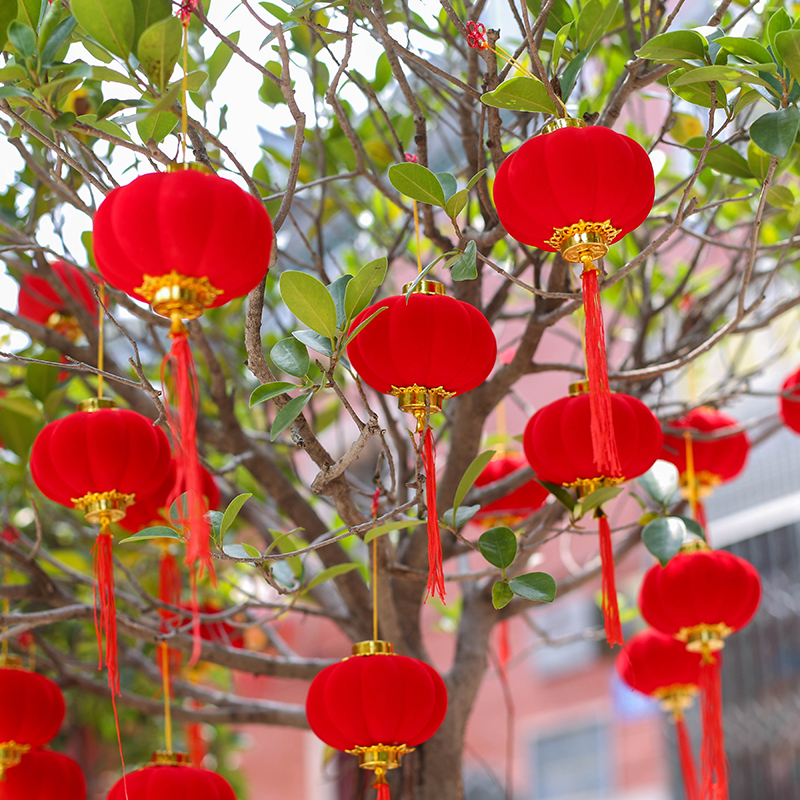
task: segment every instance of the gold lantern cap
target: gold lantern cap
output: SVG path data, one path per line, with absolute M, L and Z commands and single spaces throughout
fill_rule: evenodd
M 394 655 L 393 645 L 389 641 L 381 640 L 367 640 L 359 642 L 353 644 L 352 649 L 352 656 L 383 655 Z
M 181 752 L 176 752 L 167 750 L 153 752 L 151 759 L 151 763 L 147 766 L 190 766 L 191 762 L 188 754 Z
M 79 411 L 94 412 L 103 409 L 117 409 L 117 404 L 113 399 L 105 397 L 92 397 L 81 401 L 77 405 Z
M 540 129 L 536 135 L 545 135 L 560 129 L 571 127 L 572 128 L 583 128 L 587 127 L 586 123 L 584 120 L 577 118 L 566 117 L 564 118 L 557 118 L 547 123 Z
M 401 288 L 404 295 L 410 292 L 410 294 L 438 295 L 447 296 L 446 287 L 441 282 L 430 280 L 423 280 L 412 287 L 412 282 L 406 284 Z

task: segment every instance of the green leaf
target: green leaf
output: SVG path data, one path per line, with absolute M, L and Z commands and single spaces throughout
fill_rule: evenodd
M 27 368 L 25 378 L 26 385 L 32 396 L 43 402 L 56 389 L 59 379 L 59 368 L 41 364 L 30 364 Z M 40 360 L 55 362 L 59 361 L 60 353 L 53 349 L 48 349 L 43 352 Z
M 675 465 L 667 461 L 658 459 L 649 470 L 636 480 L 639 484 L 656 503 L 665 506 L 670 504 L 679 487 L 679 473 Z
M 487 169 L 482 169 L 471 178 L 467 184 L 466 189 L 467 191 L 471 190 L 478 181 L 487 173 Z
M 466 469 L 458 485 L 454 498 L 453 509 L 457 510 L 466 495 L 496 453 L 496 450 L 488 450 L 479 454 Z
M 704 540 L 706 539 L 705 533 L 701 525 L 695 520 L 689 517 L 677 515 L 672 515 L 681 520 L 682 520 L 687 529 L 688 533 Z
M 795 203 L 795 199 L 791 190 L 787 186 L 779 185 L 775 185 L 770 187 L 767 194 L 767 200 L 771 205 L 791 211 Z
M 792 20 L 784 8 L 780 8 L 770 19 L 767 24 L 767 37 L 773 49 L 773 52 L 779 64 L 783 65 L 782 57 L 775 47 L 775 41 L 779 33 L 792 29 Z
M 573 512 L 576 517 L 582 516 L 591 510 L 599 507 L 620 494 L 624 489 L 619 486 L 603 486 L 583 497 L 574 507 Z
M 270 358 L 278 368 L 290 375 L 301 378 L 306 375 L 310 367 L 310 360 L 306 346 L 292 336 L 278 341 L 270 351 Z
M 751 74 L 744 69 L 731 66 L 716 65 L 714 66 L 698 67 L 687 70 L 680 76 L 671 80 L 670 85 L 673 91 L 677 88 L 694 84 L 724 81 L 761 85 L 771 89 L 773 85 L 756 75 Z
M 688 85 L 681 85 L 676 88 L 672 87 L 673 82 L 677 81 L 689 70 L 681 69 L 675 69 L 666 76 L 671 88 L 676 95 L 690 103 L 709 109 L 711 105 L 711 94 L 710 83 L 692 83 Z M 719 81 L 716 81 L 715 88 L 717 107 L 722 109 L 727 107 L 727 96 Z
M 347 285 L 344 302 L 344 309 L 346 318 L 349 322 L 368 307 L 376 290 L 384 281 L 388 268 L 388 259 L 383 257 L 374 260 L 361 267 L 353 278 Z
M 22 58 L 27 58 L 33 55 L 36 51 L 36 37 L 33 29 L 18 20 L 14 20 L 8 26 L 7 33 L 8 39 Z
M 70 37 L 77 24 L 76 18 L 70 15 L 61 21 L 56 25 L 43 48 L 40 37 L 41 60 L 42 64 L 47 65 L 51 64 L 56 57 L 59 51 Z
M 715 39 L 714 42 L 730 53 L 742 59 L 749 59 L 757 63 L 764 64 L 772 64 L 773 60 L 768 50 L 762 45 L 755 40 L 741 37 L 722 36 Z
M 233 558 L 262 558 L 263 554 L 255 547 L 246 543 L 234 543 L 223 546 L 222 549 L 223 553 Z
M 583 7 L 578 17 L 577 24 L 577 44 L 579 50 L 589 49 L 602 38 L 613 20 L 619 4 L 619 0 L 590 0 Z
M 225 41 L 220 43 L 206 62 L 209 83 L 212 89 L 228 65 L 234 52 Z M 240 35 L 240 31 L 233 31 L 228 37 L 234 44 L 238 45 Z
M 137 131 L 142 141 L 146 143 L 150 138 L 158 143 L 162 142 L 175 128 L 179 124 L 179 120 L 172 111 L 163 111 L 149 115 L 143 119 L 137 120 L 136 125 Z
M 211 536 L 214 542 L 217 546 L 221 546 L 222 542 L 221 541 L 220 527 L 222 521 L 223 513 L 215 510 L 210 510 L 207 514 L 211 530 Z
M 244 503 L 253 496 L 252 493 L 242 493 L 234 498 L 229 504 L 224 512 L 220 525 L 220 537 L 224 537 L 225 534 L 237 517 Z
M 51 128 L 55 130 L 69 130 L 74 125 L 77 120 L 76 114 L 68 111 L 61 114 L 51 122 Z
M 27 70 L 23 67 L 18 65 L 11 65 L 0 68 L 0 81 L 7 82 L 21 80 L 27 78 L 28 74 Z
M 576 504 L 574 499 L 570 493 L 561 485 L 539 480 L 539 483 L 549 491 L 556 498 L 559 503 L 572 513 Z
M 408 162 L 391 166 L 388 171 L 389 180 L 397 191 L 417 201 L 443 207 L 446 201 L 443 187 L 439 180 L 433 172 L 420 164 Z
M 188 73 L 186 77 L 187 87 L 188 91 L 192 92 L 196 92 L 204 85 L 208 78 L 208 74 L 204 71 L 200 70 L 195 70 Z M 183 78 L 180 78 L 168 85 L 168 88 L 172 89 L 176 88 L 182 92 Z
M 748 145 L 747 158 L 748 165 L 753 175 L 759 182 L 763 182 L 767 174 L 770 163 L 770 155 L 765 152 L 751 140 Z
M 30 92 L 18 86 L 4 86 L 0 88 L 0 98 L 19 97 L 34 98 L 34 95 Z
M 753 142 L 762 150 L 770 155 L 780 159 L 787 157 L 795 141 L 800 125 L 800 111 L 794 105 L 771 112 L 768 112 L 753 122 L 750 128 L 750 135 Z
M 672 31 L 654 36 L 645 43 L 643 47 L 634 53 L 639 57 L 655 61 L 681 61 L 687 59 L 704 59 L 707 53 L 708 47 L 707 40 L 699 32 L 688 30 Z
M 259 385 L 253 392 L 250 397 L 249 406 L 252 407 L 298 387 L 293 383 L 277 381 Z
M 748 165 L 746 159 L 731 146 L 714 140 L 705 160 L 705 165 L 723 174 L 741 178 L 752 178 L 753 174 Z M 705 137 L 692 137 L 685 143 L 687 147 L 701 151 L 705 144 Z M 699 157 L 699 153 L 694 154 Z
M 321 335 L 313 331 L 304 330 L 292 331 L 292 336 L 315 351 L 329 357 L 333 356 L 333 350 L 330 338 Z
M 44 0 L 20 0 L 18 3 L 18 10 L 17 19 L 26 24 L 34 30 L 37 28 L 42 15 L 43 9 L 42 4 Z
M 29 450 L 44 424 L 44 420 L 39 410 L 33 401 L 24 397 L 6 395 L 0 398 L 0 439 L 4 447 L 12 451 L 23 461 L 27 460 Z
M 510 587 L 515 594 L 525 599 L 540 602 L 553 602 L 556 592 L 556 583 L 552 576 L 543 572 L 535 572 L 521 575 L 512 579 L 509 583 Z
M 509 585 L 508 581 L 504 580 L 497 580 L 492 587 L 492 602 L 495 609 L 503 609 L 513 598 L 514 594 Z
M 303 590 L 300 594 L 305 594 L 322 583 L 328 580 L 345 574 L 359 568 L 359 563 L 348 563 L 338 564 L 323 570 L 314 577 Z
M 480 505 L 472 505 L 468 506 L 459 506 L 454 515 L 452 508 L 447 510 L 443 515 L 443 519 L 446 525 L 456 530 L 460 528 L 480 511 Z
M 366 318 L 348 334 L 344 342 L 345 347 L 378 315 L 388 309 L 387 306 L 382 306 Z
M 172 11 L 171 4 L 171 0 L 134 0 L 133 4 L 134 18 L 135 21 L 133 41 L 135 46 L 137 45 L 143 32 L 158 21 L 171 16 Z
M 780 58 L 794 79 L 800 82 L 800 29 L 794 28 L 793 29 L 780 32 L 776 34 L 773 45 L 774 51 Z
M 405 298 L 407 302 L 414 289 L 421 283 L 436 264 L 443 259 L 449 256 L 455 255 L 458 251 L 451 251 L 440 255 L 422 269 L 422 271 L 418 273 L 412 281 L 404 286 L 405 292 Z
M 444 191 L 445 200 L 449 200 L 457 190 L 457 180 L 451 173 L 443 172 L 435 173 L 436 177 L 439 181 Z
M 17 0 L 3 0 L 0 4 L 0 51 L 3 49 L 7 40 L 7 30 L 9 25 L 17 16 Z
M 579 75 L 587 59 L 592 51 L 588 49 L 576 53 L 564 70 L 560 78 L 561 89 L 563 98 L 569 99 L 576 83 Z
M 92 114 L 88 114 L 78 117 L 77 122 L 118 137 L 127 141 L 131 141 L 130 137 L 125 130 L 110 120 L 98 119 Z
M 396 520 L 377 526 L 366 533 L 363 539 L 365 544 L 369 544 L 372 540 L 392 531 L 397 530 L 415 527 L 425 523 L 427 520 L 419 520 L 414 519 L 410 520 Z
M 177 17 L 169 16 L 151 25 L 142 33 L 138 43 L 137 54 L 144 72 L 159 89 L 163 89 L 168 84 L 181 53 L 182 35 L 182 26 L 180 21 Z
M 682 519 L 675 517 L 661 517 L 647 524 L 642 531 L 642 539 L 647 549 L 658 559 L 662 566 L 666 566 L 669 561 L 679 550 L 687 534 L 687 529 Z
M 454 220 L 466 206 L 468 198 L 468 189 L 463 189 L 456 192 L 446 201 L 445 210 L 449 218 Z
M 573 22 L 571 21 L 560 28 L 555 37 L 550 64 L 550 70 L 551 74 L 556 74 L 558 65 L 569 35 Z
M 531 77 L 519 76 L 504 81 L 493 91 L 482 95 L 481 99 L 484 104 L 492 107 L 510 109 L 517 111 L 536 112 L 547 114 L 555 114 L 555 108 L 544 84 L 539 80 Z
M 298 271 L 287 271 L 282 274 L 280 280 L 280 291 L 283 301 L 294 316 L 314 331 L 333 340 L 336 334 L 337 322 L 337 315 L 334 301 L 324 284 L 312 275 Z
M 345 313 L 345 297 L 346 287 L 353 278 L 351 274 L 343 274 L 326 287 L 333 300 L 337 315 L 337 328 L 341 330 L 345 329 L 347 319 Z
M 152 526 L 144 529 L 131 536 L 120 540 L 120 543 L 134 542 L 153 539 L 169 539 L 182 541 L 182 537 L 179 532 L 172 528 L 165 526 Z
M 79 24 L 101 45 L 112 53 L 126 60 L 130 54 L 134 43 L 135 19 L 131 0 L 72 0 L 71 9 Z
M 451 267 L 451 277 L 454 281 L 471 280 L 478 277 L 476 252 L 477 252 L 476 244 L 474 240 L 470 240 L 465 247 L 464 252 L 455 257 L 448 262 Z
M 67 379 L 62 386 L 49 393 L 43 401 L 43 409 L 46 418 L 51 421 L 55 418 L 59 409 L 67 394 L 69 379 Z
M 311 398 L 311 393 L 305 393 L 291 400 L 279 411 L 274 420 L 270 433 L 270 442 L 274 441 L 276 437 L 292 424 L 301 413 Z
M 495 527 L 486 531 L 479 537 L 478 544 L 481 554 L 491 565 L 504 570 L 512 565 L 517 553 L 517 538 L 511 529 L 507 527 Z

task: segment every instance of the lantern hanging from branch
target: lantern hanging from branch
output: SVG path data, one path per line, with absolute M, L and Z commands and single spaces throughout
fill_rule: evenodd
M 639 598 L 639 605 L 643 618 L 654 628 L 682 642 L 688 650 L 701 654 L 700 682 L 703 729 L 701 797 L 727 798 L 727 781 L 722 714 L 720 660 L 716 654 L 723 648 L 727 637 L 747 624 L 757 612 L 761 595 L 761 582 L 757 570 L 747 561 L 727 551 L 710 549 L 701 539 L 684 543 L 678 554 L 671 559 L 665 567 L 655 564 L 645 575 Z
M 95 604 L 100 606 L 99 626 L 96 607 L 95 615 L 101 663 L 103 659 L 102 633 L 105 640 L 105 659 L 112 696 L 119 691 L 111 523 L 120 521 L 137 495 L 147 496 L 162 482 L 169 468 L 170 450 L 166 435 L 147 418 L 131 410 L 116 408 L 115 403 L 107 398 L 93 398 L 80 404 L 80 410 L 47 425 L 36 438 L 31 451 L 30 467 L 33 480 L 45 496 L 61 505 L 81 509 L 87 521 L 101 525 L 94 549 Z
M 700 407 L 694 409 L 678 420 L 669 423 L 668 428 L 679 430 L 680 434 L 665 432 L 663 451 L 659 458 L 672 462 L 680 472 L 680 482 L 684 493 L 690 503 L 694 515 L 705 531 L 706 521 L 702 500 L 709 495 L 718 484 L 730 481 L 737 477 L 744 468 L 751 445 L 746 432 L 740 429 L 738 421 L 729 415 L 708 407 Z
M 787 377 L 781 388 L 781 394 L 779 398 L 779 414 L 784 424 L 790 429 L 796 433 L 800 433 L 800 368 Z
M 190 536 L 187 546 L 187 562 L 212 570 L 208 524 L 204 517 L 202 482 L 196 443 L 198 386 L 184 321 L 198 318 L 207 309 L 217 307 L 248 293 L 262 281 L 269 270 L 274 234 L 271 221 L 262 203 L 232 182 L 202 170 L 188 168 L 142 176 L 108 194 L 94 218 L 93 245 L 97 267 L 109 283 L 134 298 L 149 303 L 154 312 L 171 320 L 172 348 L 161 369 L 173 364 L 179 421 L 169 420 L 175 445 L 179 452 L 179 466 L 173 497 L 188 491 L 194 499 L 188 513 Z
M 681 641 L 651 628 L 633 635 L 627 642 L 626 649 L 618 654 L 616 662 L 617 673 L 631 688 L 646 695 L 657 698 L 662 709 L 669 712 L 671 721 L 675 723 L 679 757 L 686 800 L 701 800 L 695 761 L 684 713 L 692 705 L 699 690 L 701 663 L 700 653 L 688 651 Z
M 542 506 L 549 493 L 538 481 L 531 479 L 515 489 L 482 507 L 473 519 L 489 527 L 500 525 L 512 526 Z M 527 459 L 520 453 L 507 453 L 500 456 L 495 456 L 484 469 L 475 481 L 477 487 L 487 487 L 527 465 Z
M 491 327 L 483 314 L 474 306 L 446 295 L 443 283 L 422 280 L 414 287 L 408 297 L 393 296 L 370 306 L 353 320 L 351 332 L 372 315 L 378 313 L 346 348 L 351 364 L 362 380 L 378 392 L 395 396 L 401 409 L 415 416 L 426 481 L 426 497 L 428 512 L 428 543 L 429 571 L 427 595 L 437 595 L 444 601 L 445 592 L 438 518 L 436 506 L 435 455 L 428 415 L 441 410 L 445 400 L 476 388 L 487 378 L 495 363 L 497 346 Z
M 583 300 L 586 320 L 585 355 L 591 405 L 591 433 L 595 459 L 600 473 L 613 474 L 620 470 L 610 402 L 604 327 L 599 291 L 599 267 L 594 263 L 607 253 L 610 245 L 639 226 L 651 211 L 655 193 L 654 173 L 647 153 L 636 141 L 603 126 L 587 127 L 582 120 L 568 118 L 551 121 L 542 131 L 506 157 L 498 171 L 493 191 L 498 217 L 510 235 L 521 242 L 547 251 L 558 252 L 568 261 L 582 264 Z
M 555 401 L 537 411 L 529 421 L 524 432 L 523 442 L 526 456 L 537 477 L 542 481 L 576 489 L 580 497 L 603 487 L 612 487 L 643 474 L 652 466 L 661 451 L 662 435 L 658 421 L 651 411 L 638 399 L 624 394 L 610 394 L 613 419 L 613 430 L 619 466 L 616 472 L 602 472 L 598 466 L 591 434 L 591 402 L 583 383 L 571 386 L 572 395 Z M 610 527 L 602 506 L 598 505 L 594 513 L 598 522 L 603 580 L 603 610 L 607 640 L 611 646 L 624 643 L 616 594 L 613 550 Z
M 53 681 L 46 677 L 23 668 L 21 658 L 7 655 L 0 658 L 0 781 L 4 780 L 7 770 L 18 765 L 25 754 L 46 744 L 56 736 L 64 719 L 65 705 L 61 690 Z
M 373 640 L 353 644 L 353 655 L 322 670 L 313 680 L 306 701 L 306 713 L 311 730 L 330 747 L 358 756 L 360 768 L 374 770 L 376 777 L 374 787 L 378 789 L 378 800 L 389 800 L 389 791 L 385 776 L 387 771 L 400 766 L 402 757 L 434 735 L 441 725 L 447 710 L 447 692 L 443 680 L 435 670 L 423 661 L 395 654 L 389 641 Z
M 52 800 L 56 797 L 60 800 L 87 800 L 87 786 L 83 772 L 75 760 L 61 753 L 49 750 L 35 749 L 22 756 L 19 765 L 8 772 L 4 785 L 0 785 L 0 796 L 5 800 Z

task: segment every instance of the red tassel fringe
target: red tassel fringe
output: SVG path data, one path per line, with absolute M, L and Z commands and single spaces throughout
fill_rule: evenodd
M 378 786 L 377 796 L 377 800 L 391 800 L 391 797 L 389 785 L 387 783 L 383 783 Z
M 615 570 L 613 548 L 609 523 L 605 514 L 601 511 L 597 515 L 599 530 L 599 538 L 602 573 L 602 604 L 606 636 L 609 646 L 624 645 L 624 640 L 621 625 L 615 580 Z
M 611 398 L 608 376 L 604 324 L 601 305 L 597 269 L 587 268 L 582 274 L 583 298 L 586 322 L 585 329 L 586 367 L 590 398 L 591 428 L 592 447 L 595 464 L 602 475 L 606 477 L 621 477 L 621 469 L 613 425 Z
M 498 642 L 497 651 L 499 668 L 501 672 L 505 673 L 510 657 L 509 631 L 508 633 L 509 624 L 509 620 L 503 620 L 498 625 Z
M 727 763 L 724 746 L 724 735 L 722 711 L 722 701 L 720 660 L 709 654 L 708 661 L 701 666 L 700 684 L 701 696 L 701 709 L 703 736 L 701 758 L 702 782 L 702 799 L 707 800 L 728 800 Z
M 426 477 L 426 499 L 428 519 L 428 553 L 429 569 L 426 598 L 438 595 L 442 602 L 445 602 L 445 589 L 443 569 L 443 559 L 437 508 L 436 503 L 436 493 L 435 452 L 432 433 L 429 428 L 424 433 L 423 454 L 423 465 Z
M 687 726 L 684 717 L 679 715 L 675 721 L 678 752 L 686 800 L 700 800 L 700 792 L 694 754 Z
M 205 740 L 202 735 L 202 728 L 200 723 L 191 722 L 186 724 L 185 729 L 185 733 L 187 749 L 190 760 L 193 766 L 201 768 L 207 751 Z M 189 708 L 196 709 L 202 708 L 202 704 L 194 698 L 189 700 Z
M 112 697 L 120 692 L 117 644 L 115 596 L 112 549 L 113 541 L 110 530 L 105 524 L 99 534 L 92 552 L 93 556 L 94 586 L 94 615 L 95 627 L 98 643 L 99 658 L 98 669 L 102 669 L 104 663 L 108 670 L 108 684 L 112 692 Z
M 164 603 L 175 606 L 180 605 L 181 593 L 181 578 L 177 561 L 170 551 L 165 548 L 162 553 L 159 568 L 159 600 Z M 173 674 L 177 673 L 180 669 L 182 658 L 181 652 L 170 648 L 168 652 L 168 667 L 170 671 L 170 681 Z M 166 632 L 177 622 L 175 612 L 160 608 L 159 613 L 163 620 L 161 628 L 162 632 Z M 162 663 L 162 659 L 157 656 L 159 667 Z

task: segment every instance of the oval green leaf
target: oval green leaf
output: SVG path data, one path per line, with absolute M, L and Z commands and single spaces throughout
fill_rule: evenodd
M 699 32 L 688 30 L 683 31 L 672 31 L 657 35 L 648 40 L 643 47 L 635 52 L 638 57 L 656 61 L 680 61 L 688 59 L 704 59 L 708 48 L 707 40 Z
M 159 89 L 163 89 L 169 82 L 181 52 L 182 34 L 182 26 L 180 21 L 177 17 L 169 16 L 155 23 L 146 29 L 141 35 L 138 42 L 137 52 L 142 68 L 147 75 Z
M 647 549 L 658 559 L 662 566 L 666 566 L 669 561 L 679 550 L 687 534 L 687 529 L 682 519 L 678 517 L 660 517 L 647 524 L 642 531 L 642 539 Z
M 251 408 L 272 398 L 298 387 L 294 384 L 288 382 L 276 381 L 263 384 L 256 388 L 253 392 L 250 397 L 249 405 Z
M 517 538 L 511 529 L 506 527 L 496 527 L 488 530 L 481 535 L 478 541 L 480 552 L 489 563 L 498 568 L 504 570 L 512 565 L 517 553 Z
M 343 575 L 359 568 L 359 564 L 355 563 L 344 563 L 335 565 L 324 570 L 314 577 L 303 590 L 302 594 L 306 593 L 327 580 Z
M 513 598 L 514 594 L 509 585 L 508 581 L 502 580 L 498 580 L 493 584 L 492 591 L 492 602 L 495 609 L 503 609 Z
M 772 64 L 773 60 L 766 48 L 755 40 L 741 37 L 735 37 L 723 36 L 715 39 L 714 42 L 730 53 L 743 59 L 748 59 L 754 62 L 764 64 Z
M 604 36 L 614 18 L 619 4 L 619 0 L 590 0 L 583 7 L 578 17 L 577 24 L 577 41 L 579 50 L 589 49 Z
M 384 257 L 372 261 L 362 267 L 347 285 L 345 293 L 344 308 L 346 318 L 349 322 L 368 307 L 374 293 L 384 280 L 388 269 L 388 259 Z
M 443 187 L 439 180 L 433 172 L 420 164 L 408 162 L 391 166 L 388 171 L 389 180 L 397 191 L 417 201 L 443 207 L 446 201 Z
M 270 358 L 277 367 L 288 374 L 302 379 L 307 373 L 310 367 L 310 360 L 306 346 L 295 338 L 290 336 L 277 342 L 270 351 Z
M 40 363 L 32 363 L 26 368 L 25 383 L 32 396 L 43 402 L 56 389 L 59 379 L 59 368 Z M 56 349 L 47 349 L 42 354 L 42 361 L 58 362 L 60 354 Z
M 454 504 L 453 508 L 457 510 L 467 493 L 474 484 L 476 480 L 494 456 L 496 452 L 495 450 L 488 450 L 479 454 L 466 469 L 458 485 L 454 498 Z
M 8 26 L 7 33 L 9 42 L 13 45 L 21 57 L 27 58 L 33 55 L 36 50 L 36 40 L 34 30 L 18 20 L 14 20 Z
M 71 10 L 80 25 L 101 45 L 114 54 L 124 59 L 129 57 L 134 41 L 135 19 L 131 0 L 71 0 Z
M 292 331 L 292 336 L 313 350 L 329 357 L 333 355 L 333 350 L 330 338 L 321 335 L 313 331 L 306 330 Z
M 298 271 L 287 271 L 282 274 L 280 280 L 280 291 L 283 301 L 295 317 L 317 333 L 326 336 L 332 340 L 336 337 L 337 315 L 334 301 L 324 284 L 312 275 Z
M 277 414 L 273 423 L 270 433 L 270 441 L 274 441 L 276 437 L 293 423 L 303 410 L 311 398 L 311 393 L 306 393 L 290 400 Z
M 787 157 L 795 141 L 800 125 L 800 111 L 794 106 L 789 106 L 763 115 L 753 122 L 750 128 L 750 135 L 753 142 L 762 150 L 768 154 L 782 160 Z
M 467 244 L 463 252 L 448 262 L 451 272 L 451 278 L 455 281 L 471 280 L 478 278 L 477 265 L 477 248 L 474 240 L 470 240 Z
M 129 537 L 120 540 L 120 543 L 134 542 L 153 539 L 163 539 L 182 540 L 182 537 L 175 529 L 164 526 L 152 526 L 144 529 Z
M 715 140 L 706 156 L 705 165 L 720 173 L 739 178 L 754 178 L 753 174 L 749 167 L 746 159 L 731 146 Z M 694 150 L 702 150 L 705 144 L 705 137 L 697 137 L 690 138 L 685 145 Z
M 535 572 L 521 575 L 512 579 L 509 583 L 510 587 L 515 594 L 528 600 L 548 603 L 554 600 L 556 592 L 556 583 L 552 576 L 543 572 Z
M 679 473 L 675 465 L 659 458 L 648 471 L 639 477 L 637 481 L 653 500 L 660 505 L 668 506 L 679 487 Z
M 220 537 L 224 537 L 225 534 L 238 515 L 242 507 L 247 500 L 252 497 L 252 493 L 242 493 L 232 500 L 224 512 L 220 525 Z
M 521 76 L 512 78 L 503 82 L 493 91 L 482 95 L 481 99 L 484 104 L 492 107 L 510 109 L 517 111 L 536 112 L 547 114 L 555 114 L 555 108 L 545 86 L 540 80 L 530 77 Z
M 426 520 L 419 520 L 414 519 L 410 520 L 396 520 L 377 526 L 366 533 L 363 540 L 365 544 L 369 544 L 372 540 L 392 531 L 397 530 L 415 527 L 426 522 Z

